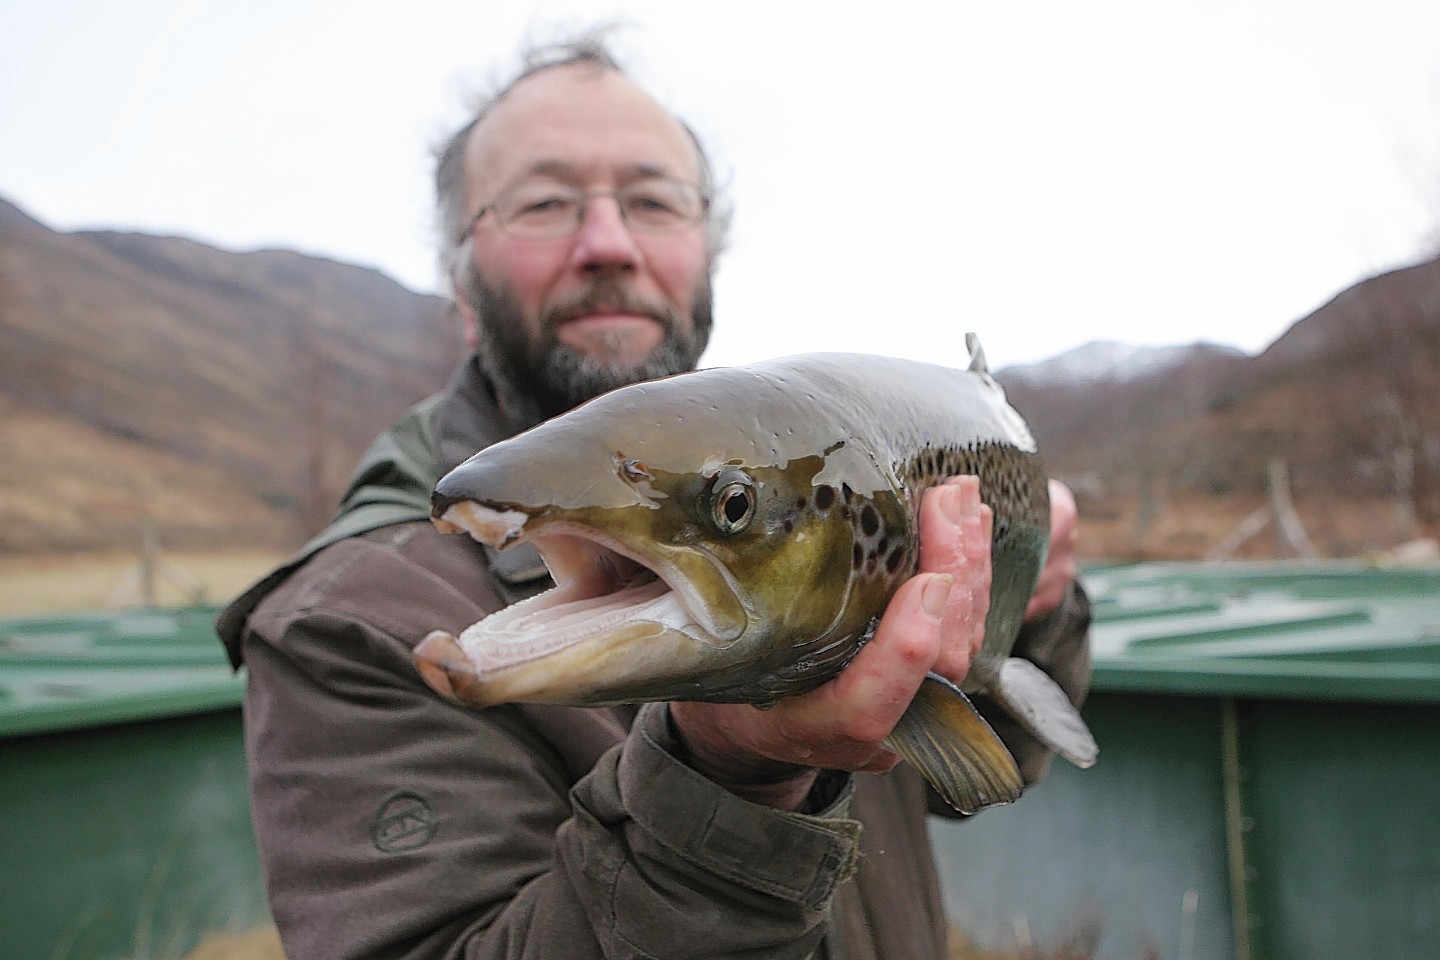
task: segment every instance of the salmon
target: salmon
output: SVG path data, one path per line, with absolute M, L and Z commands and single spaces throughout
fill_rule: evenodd
M 557 586 L 485 618 L 456 635 L 433 631 L 415 651 L 416 666 L 435 691 L 476 708 L 517 701 L 588 706 L 679 700 L 765 704 L 812 689 L 837 675 L 869 639 L 890 597 L 919 567 L 917 515 L 923 491 L 953 475 L 975 475 L 994 515 L 991 598 L 983 647 L 960 688 L 931 673 L 886 743 L 921 771 L 951 805 L 967 813 L 1018 798 L 1023 782 L 1012 758 L 966 694 L 984 691 L 1051 747 L 1082 767 L 1095 762 L 1096 744 L 1063 691 L 1031 662 L 1009 656 L 1046 555 L 1050 517 L 1047 480 L 1030 431 L 986 369 L 983 353 L 972 334 L 968 369 L 856 354 L 807 354 L 746 366 L 703 370 L 617 389 L 474 456 L 441 479 L 431 498 L 434 522 L 446 532 L 464 532 L 499 550 L 530 542 L 539 550 Z

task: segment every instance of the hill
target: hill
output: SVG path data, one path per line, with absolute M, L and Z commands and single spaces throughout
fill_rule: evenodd
M 170 548 L 292 547 L 325 522 L 356 459 L 377 430 L 443 382 L 460 351 L 457 327 L 441 300 L 407 290 L 376 271 L 285 251 L 226 252 L 186 239 L 107 232 L 58 233 L 0 200 L 0 554 L 133 549 L 148 525 Z M 1283 464 L 1300 518 L 1321 554 L 1353 556 L 1440 529 L 1440 259 L 1366 279 L 1299 321 L 1258 358 L 1206 343 L 1158 350 L 1095 343 L 1044 363 L 996 374 L 1033 428 L 1051 471 L 1074 487 L 1082 506 L 1084 552 L 1095 557 L 1203 557 L 1266 504 L 1272 465 Z M 1255 537 L 1241 547 L 1242 556 L 1273 553 L 1273 537 Z
M 378 272 L 285 251 L 226 252 L 186 239 L 103 232 L 57 233 L 0 200 L 0 552 L 57 551 L 133 546 L 147 523 L 171 546 L 295 544 L 325 519 L 358 454 L 381 425 L 442 383 L 458 353 L 458 336 L 441 299 L 410 292 Z
M 1440 262 L 1439 258 L 1382 274 L 1355 285 L 1297 322 L 1257 358 L 1198 344 L 1153 364 L 1131 362 L 1126 376 L 1073 376 L 1075 358 L 1060 357 L 1039 366 L 997 374 L 1013 402 L 1030 421 L 1052 472 L 1068 480 L 1081 496 L 1089 549 L 1105 556 L 1201 557 L 1267 501 L 1271 464 L 1284 464 L 1299 515 L 1322 554 L 1349 555 L 1385 548 L 1420 534 L 1434 535 L 1440 523 Z M 1245 551 L 1253 556 L 1273 553 L 1272 538 L 1257 538 Z

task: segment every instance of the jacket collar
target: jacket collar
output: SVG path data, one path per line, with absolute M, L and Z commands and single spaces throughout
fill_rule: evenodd
M 215 627 L 237 670 L 241 662 L 240 643 L 246 621 L 262 600 L 318 551 L 343 539 L 394 524 L 430 519 L 430 491 L 444 474 L 478 451 L 523 430 L 530 425 L 510 422 L 499 409 L 494 391 L 473 355 L 459 365 L 445 389 L 413 406 L 394 426 L 377 437 L 358 464 L 334 520 L 288 560 L 231 602 L 218 616 Z M 533 550 L 498 554 L 487 551 L 497 574 L 507 583 L 529 583 L 545 570 Z

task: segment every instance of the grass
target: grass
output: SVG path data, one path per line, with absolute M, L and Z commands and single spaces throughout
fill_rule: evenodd
M 272 923 L 245 931 L 216 933 L 205 936 L 182 960 L 286 960 L 277 931 Z
M 111 552 L 73 555 L 25 555 L 0 558 L 0 616 L 102 610 L 110 607 L 139 605 L 141 559 L 138 553 Z M 223 603 L 243 590 L 284 558 L 281 553 L 261 550 L 239 551 L 163 552 L 155 563 L 154 600 L 159 606 L 178 606 L 196 602 Z
M 184 960 L 285 960 L 277 932 L 272 925 L 244 932 L 215 934 L 205 938 Z M 1087 960 L 1094 955 L 1098 931 L 1088 929 L 1084 935 L 1073 938 L 1076 942 L 1061 945 L 1056 951 L 1027 948 L 1001 950 L 981 948 L 962 932 L 952 927 L 948 960 Z
M 1099 923 L 1085 922 L 1079 924 L 1055 945 L 1028 944 L 1023 946 L 995 947 L 981 945 L 952 923 L 949 929 L 948 960 L 1092 960 L 1099 946 L 1102 931 Z M 1155 960 L 1147 954 L 1139 960 Z M 1017 939 L 1029 940 L 1028 935 Z

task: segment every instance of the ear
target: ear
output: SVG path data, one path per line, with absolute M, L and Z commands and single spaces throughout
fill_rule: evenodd
M 474 305 L 456 289 L 453 294 L 455 307 L 462 321 L 463 338 L 468 349 L 474 351 L 478 345 L 479 334 L 478 317 Z

